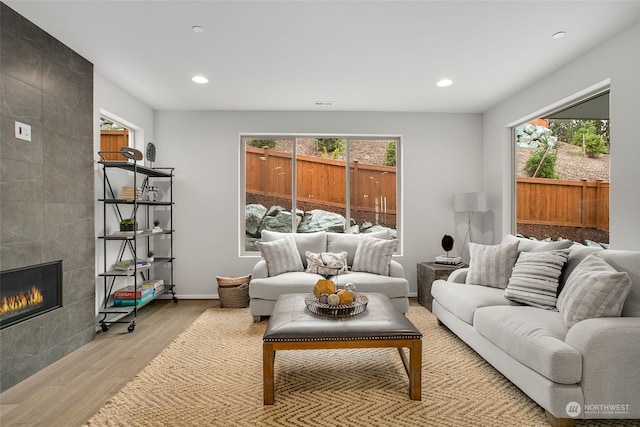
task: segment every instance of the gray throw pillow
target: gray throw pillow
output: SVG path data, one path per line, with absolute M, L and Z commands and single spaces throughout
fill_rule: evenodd
M 307 262 L 307 267 L 305 271 L 309 273 L 313 273 L 328 276 L 332 276 L 347 273 L 347 252 L 343 251 L 338 253 L 327 252 L 315 253 L 306 250 L 305 254 Z
M 266 262 L 269 276 L 275 276 L 282 273 L 297 271 L 303 271 L 304 269 L 299 253 L 292 235 L 285 235 L 283 238 L 267 242 L 257 242 L 258 247 L 262 255 Z
M 518 252 L 527 252 L 550 251 L 554 250 L 567 249 L 576 243 L 570 240 L 544 241 L 535 240 L 519 237 L 509 234 L 508 234 L 503 237 L 502 243 L 518 242 Z
M 568 277 L 565 285 L 558 297 L 557 306 L 565 321 L 566 327 L 570 328 L 582 320 L 600 317 L 620 317 L 624 303 L 631 289 L 631 281 L 628 273 L 617 271 L 595 253 L 584 258 Z
M 464 283 L 480 285 L 504 289 L 506 288 L 518 255 L 518 242 L 502 243 L 503 244 L 489 246 L 470 242 L 468 245 L 470 256 L 469 269 Z
M 390 263 L 397 244 L 397 240 L 385 240 L 366 236 L 362 236 L 359 242 L 354 256 L 354 260 L 352 268 L 353 271 L 367 272 L 382 275 L 388 276 L 390 272 Z
M 556 306 L 560 274 L 569 256 L 569 249 L 543 252 L 523 252 L 519 255 L 504 293 L 505 298 L 517 302 L 545 309 L 555 310 Z

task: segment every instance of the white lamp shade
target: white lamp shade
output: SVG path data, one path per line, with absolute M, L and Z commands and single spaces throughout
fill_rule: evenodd
M 487 212 L 487 204 L 486 197 L 485 193 L 481 192 L 477 192 L 473 193 L 456 193 L 454 197 L 454 212 Z

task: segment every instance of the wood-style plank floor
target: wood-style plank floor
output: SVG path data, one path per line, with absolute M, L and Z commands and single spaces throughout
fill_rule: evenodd
M 106 333 L 99 332 L 93 341 L 11 388 L 0 394 L 0 426 L 81 426 L 111 397 L 117 392 L 209 307 L 219 307 L 219 300 L 181 300 L 176 304 L 167 300 L 157 300 L 139 311 L 134 333 L 127 333 L 127 324 L 113 324 Z

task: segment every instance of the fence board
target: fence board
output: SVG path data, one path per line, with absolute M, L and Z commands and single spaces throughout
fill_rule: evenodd
M 344 161 L 308 156 L 297 156 L 296 173 L 297 199 L 303 201 L 322 203 L 338 208 L 346 208 L 346 173 Z M 386 208 L 386 213 L 396 214 L 396 167 L 361 164 L 357 162 L 351 162 L 350 168 L 351 180 L 351 207 L 353 211 L 382 212 Z M 291 178 L 292 174 L 292 166 L 291 153 L 278 152 L 264 148 L 246 147 L 246 193 L 287 198 L 291 198 L 292 192 Z
M 605 231 L 609 231 L 609 182 L 599 181 L 589 182 L 585 180 L 578 181 L 556 180 L 537 178 L 517 178 L 517 222 L 527 224 L 539 224 L 594 228 Z

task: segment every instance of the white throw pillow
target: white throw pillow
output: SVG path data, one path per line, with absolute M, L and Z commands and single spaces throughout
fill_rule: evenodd
M 384 240 L 363 235 L 359 242 L 354 256 L 354 260 L 352 270 L 371 273 L 388 276 L 390 272 L 390 265 L 392 256 L 396 248 L 397 244 L 397 240 Z
M 555 310 L 558 292 L 559 279 L 569 254 L 569 249 L 542 252 L 523 252 L 519 255 L 504 293 L 505 298 L 517 302 L 545 309 Z
M 512 270 L 517 258 L 518 252 L 518 242 L 513 242 L 490 246 L 470 242 L 468 245 L 470 256 L 469 269 L 464 283 L 480 285 L 505 289 L 511 276 Z
M 283 238 L 267 242 L 257 242 L 258 247 L 262 255 L 266 262 L 269 276 L 274 276 L 285 272 L 302 271 L 304 270 L 301 258 L 292 235 L 285 235 Z
M 631 290 L 631 280 L 627 272 L 618 272 L 595 253 L 585 257 L 571 273 L 558 297 L 557 306 L 565 321 L 566 327 L 570 328 L 582 320 L 600 317 L 620 317 L 624 303 Z
M 332 276 L 347 273 L 347 252 L 343 251 L 338 253 L 327 252 L 315 253 L 306 250 L 305 255 L 307 262 L 307 267 L 305 271 L 309 273 L 313 273 L 328 276 Z

